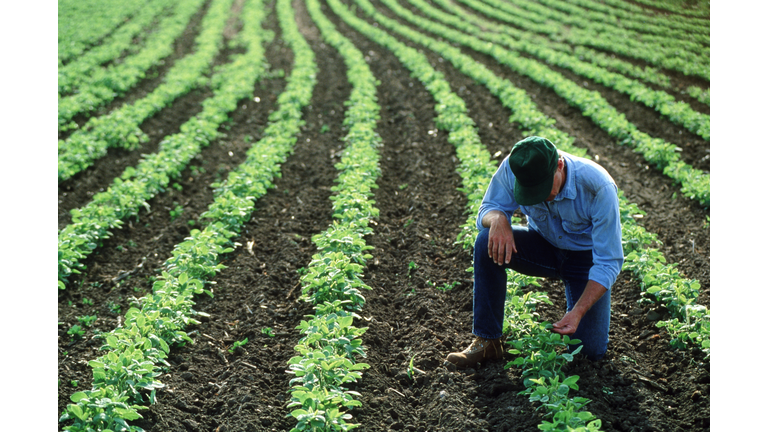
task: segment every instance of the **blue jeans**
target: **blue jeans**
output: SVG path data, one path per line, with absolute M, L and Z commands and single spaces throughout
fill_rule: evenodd
M 497 265 L 488 254 L 488 237 L 489 229 L 482 229 L 476 239 L 474 253 L 474 271 L 473 334 L 488 339 L 495 339 L 502 336 L 502 327 L 507 278 L 505 268 L 510 268 L 525 275 L 560 279 L 564 282 L 568 312 L 572 309 L 582 294 L 588 281 L 589 270 L 592 266 L 592 251 L 573 251 L 556 248 L 536 232 L 525 227 L 512 226 L 517 253 L 513 253 L 509 264 Z M 582 318 L 576 331 L 570 338 L 580 339 L 583 346 L 581 352 L 591 360 L 598 360 L 603 357 L 607 349 L 610 315 L 610 290 L 598 300 Z M 577 345 L 571 345 L 570 350 L 576 349 Z

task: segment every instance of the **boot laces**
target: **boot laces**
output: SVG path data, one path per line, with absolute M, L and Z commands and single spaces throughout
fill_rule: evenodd
M 494 347 L 494 351 L 498 354 L 498 350 L 492 340 L 486 339 L 479 337 L 477 337 L 469 347 L 462 352 L 465 354 L 473 354 L 482 351 L 485 355 L 485 351 L 488 349 L 489 345 Z

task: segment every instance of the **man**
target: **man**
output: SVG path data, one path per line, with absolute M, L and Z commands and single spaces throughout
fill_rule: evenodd
M 476 337 L 470 347 L 461 352 L 449 354 L 446 360 L 462 368 L 502 357 L 502 325 L 506 292 L 506 268 L 531 276 L 558 278 L 564 281 L 567 304 L 567 311 L 561 320 L 553 324 L 553 332 L 581 340 L 582 353 L 592 360 L 599 360 L 606 353 L 610 318 L 610 289 L 622 267 L 623 256 L 617 186 L 606 170 L 589 160 L 558 151 L 550 141 L 533 135 L 517 143 L 495 173 L 485 194 L 477 218 L 478 233 L 474 251 L 474 278 L 473 333 Z M 511 226 L 510 217 L 518 207 L 527 218 L 528 226 Z

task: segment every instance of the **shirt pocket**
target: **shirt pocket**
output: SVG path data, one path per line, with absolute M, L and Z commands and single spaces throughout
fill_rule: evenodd
M 548 216 L 548 212 L 544 209 L 533 206 L 527 206 L 522 210 L 525 210 L 526 217 L 533 220 L 537 222 L 542 222 L 542 223 L 546 220 Z
M 572 234 L 578 234 L 583 235 L 591 233 L 591 225 L 588 221 L 576 220 L 577 221 L 569 220 L 563 220 L 562 223 L 563 230 L 567 233 Z

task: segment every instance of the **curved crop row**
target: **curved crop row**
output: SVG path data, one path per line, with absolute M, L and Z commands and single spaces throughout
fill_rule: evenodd
M 686 19 L 690 20 L 699 19 L 699 17 L 708 18 L 710 14 L 709 0 L 701 1 L 703 0 L 698 0 L 695 4 L 696 7 L 690 8 L 683 7 L 675 2 L 663 0 L 635 0 L 639 3 L 648 6 L 669 11 L 677 14 L 681 14 L 681 19 Z
M 682 59 L 674 49 L 661 49 L 657 47 L 652 48 L 642 43 L 625 40 L 605 39 L 594 33 L 574 29 L 574 30 L 566 34 L 561 34 L 561 26 L 554 23 L 547 25 L 540 25 L 528 22 L 515 15 L 518 11 L 512 8 L 505 2 L 497 0 L 485 0 L 488 4 L 475 0 L 457 0 L 460 2 L 489 16 L 529 31 L 545 35 L 551 39 L 566 41 L 574 45 L 587 46 L 633 58 L 645 61 L 655 66 L 678 71 L 684 74 L 697 76 L 709 80 L 709 60 Z
M 135 17 L 119 28 L 100 44 L 64 66 L 58 67 L 58 88 L 59 96 L 72 92 L 84 80 L 92 74 L 94 69 L 104 63 L 118 59 L 125 52 L 133 52 L 140 49 L 140 45 L 134 43 L 134 38 L 138 37 L 143 32 L 150 30 L 150 26 L 162 13 L 176 3 L 169 0 L 154 0 L 143 6 Z
M 622 144 L 630 144 L 651 163 L 664 171 L 664 173 L 682 185 L 681 191 L 685 195 L 698 201 L 703 205 L 709 205 L 709 175 L 695 169 L 681 161 L 675 146 L 641 132 L 621 114 L 616 111 L 598 92 L 586 90 L 543 65 L 471 36 L 462 36 L 458 32 L 429 20 L 419 18 L 390 1 L 384 0 L 395 12 L 407 19 L 415 21 L 418 25 L 440 35 L 448 40 L 462 44 L 476 51 L 490 55 L 502 64 L 553 90 L 572 105 L 581 108 L 583 113 Z M 381 24 L 420 44 L 430 47 L 451 61 L 453 65 L 463 72 L 468 69 L 467 65 L 478 64 L 470 57 L 462 54 L 454 47 L 402 26 L 378 13 L 373 7 L 363 6 L 370 3 L 361 0 L 357 3 Z
M 214 202 L 200 218 L 212 220 L 203 230 L 193 230 L 188 238 L 174 248 L 173 257 L 166 260 L 164 274 L 153 284 L 153 293 L 139 300 L 140 308 L 133 307 L 126 313 L 124 325 L 103 336 L 107 354 L 88 363 L 93 369 L 93 389 L 75 393 L 71 398 L 73 402 L 61 416 L 60 422 L 73 420 L 72 424 L 62 429 L 69 431 L 106 430 L 140 432 L 140 428 L 128 425 L 127 421 L 138 419 L 146 396 L 151 404 L 155 402 L 155 390 L 164 386 L 157 378 L 171 346 L 193 341 L 183 330 L 187 325 L 199 323 L 192 317 L 203 314 L 193 310 L 193 295 L 204 293 L 213 294 L 204 288 L 208 280 L 224 267 L 219 263 L 219 255 L 232 251 L 228 246 L 242 224 L 249 219 L 254 200 L 266 192 L 292 144 L 290 140 L 276 141 L 264 138 L 249 151 L 249 159 L 229 176 L 227 185 L 216 190 Z M 259 35 L 264 13 L 260 0 L 250 0 L 243 12 L 248 51 L 233 61 L 228 79 L 253 85 L 254 81 L 247 78 L 263 67 L 263 51 Z M 298 120 L 293 119 L 293 125 L 283 128 L 278 132 L 298 130 Z
M 676 47 L 697 52 L 709 47 L 709 35 L 679 31 L 662 26 L 657 26 L 636 21 L 611 19 L 598 12 L 592 12 L 570 4 L 553 0 L 540 0 L 528 2 L 517 0 L 510 0 L 512 4 L 550 19 L 569 25 L 574 25 L 582 29 L 598 33 L 603 37 L 626 37 L 664 47 Z
M 365 351 L 359 338 L 367 329 L 354 327 L 353 322 L 365 302 L 360 289 L 371 289 L 361 279 L 364 264 L 372 256 L 365 252 L 373 247 L 365 244 L 364 237 L 373 231 L 368 224 L 379 214 L 370 198 L 380 172 L 377 149 L 381 141 L 375 130 L 380 109 L 376 97 L 376 82 L 362 55 L 349 40 L 342 36 L 322 13 L 317 0 L 307 0 L 306 6 L 310 16 L 320 30 L 323 40 L 340 53 L 347 67 L 347 78 L 352 86 L 350 97 L 344 104 L 348 107 L 343 124 L 350 129 L 345 139 L 347 143 L 340 163 L 335 166 L 340 172 L 332 190 L 337 193 L 332 198 L 334 223 L 324 232 L 312 237 L 320 252 L 312 256 L 307 273 L 302 278 L 302 298 L 314 305 L 315 315 L 311 315 L 298 327 L 305 335 L 294 349 L 301 354 L 290 359 L 288 372 L 296 376 L 291 381 L 291 399 L 287 407 L 295 407 L 291 414 L 298 422 L 293 432 L 314 430 L 341 431 L 352 430 L 360 425 L 345 422 L 352 417 L 341 410 L 362 405 L 355 398 L 359 393 L 345 389 L 344 384 L 359 380 L 369 364 L 356 362 L 356 357 L 365 357 Z
M 613 51 L 612 46 L 624 52 L 630 52 L 634 50 L 640 50 L 652 59 L 661 57 L 669 65 L 673 65 L 688 70 L 698 70 L 685 64 L 702 65 L 709 62 L 709 48 L 695 43 L 690 43 L 691 51 L 679 50 L 674 40 L 646 35 L 641 35 L 623 30 L 617 30 L 613 27 L 590 22 L 577 16 L 566 15 L 536 4 L 515 5 L 507 1 L 491 0 L 471 1 L 485 8 L 489 7 L 502 11 L 513 20 L 515 25 L 525 30 L 546 34 L 554 40 L 566 40 L 570 42 Z M 566 23 L 573 24 L 578 22 L 578 25 L 571 25 L 565 33 L 562 24 Z M 684 45 L 689 44 L 684 41 L 679 41 Z M 458 0 L 463 3 L 470 4 L 463 0 Z M 521 18 L 532 22 L 521 21 Z
M 520 40 L 514 40 L 506 36 L 481 30 L 485 23 L 478 23 L 478 26 L 468 23 L 466 15 L 457 16 L 443 13 L 431 6 L 423 0 L 408 0 L 421 11 L 431 17 L 481 38 L 533 55 L 547 63 L 570 70 L 579 75 L 627 95 L 634 101 L 638 101 L 655 110 L 665 117 L 707 140 L 710 136 L 710 120 L 709 115 L 694 111 L 687 103 L 676 101 L 674 97 L 666 92 L 653 90 L 636 81 L 581 61 L 574 56 L 558 52 L 541 45 Z M 392 1 L 387 1 L 391 8 L 398 3 Z
M 220 68 L 211 80 L 215 89 L 212 97 L 202 102 L 203 111 L 182 125 L 179 132 L 164 139 L 160 144 L 159 152 L 144 157 L 135 168 L 130 166 L 106 191 L 95 195 L 90 203 L 79 209 L 72 210 L 72 222 L 58 233 L 58 288 L 63 289 L 68 276 L 84 267 L 81 261 L 97 247 L 100 240 L 110 236 L 110 230 L 121 226 L 124 219 L 137 215 L 140 208 L 149 206 L 146 201 L 166 188 L 172 178 L 180 174 L 192 158 L 218 135 L 217 128 L 228 118 L 228 114 L 236 108 L 239 100 L 251 94 L 253 84 L 263 73 L 263 56 L 259 56 L 255 65 L 252 57 L 242 57 Z
M 222 45 L 222 30 L 227 17 L 226 11 L 231 5 L 232 0 L 227 0 L 212 5 L 212 9 L 203 22 L 203 29 L 196 39 L 196 51 L 177 61 L 167 73 L 162 83 L 145 97 L 130 104 L 125 104 L 120 108 L 104 116 L 92 118 L 80 129 L 72 134 L 66 141 L 59 140 L 58 173 L 59 181 L 66 180 L 90 166 L 97 159 L 104 156 L 110 147 L 133 149 L 148 139 L 146 135 L 140 128 L 142 122 L 173 102 L 177 98 L 205 83 L 204 75 L 210 68 Z
M 130 20 L 132 15 L 144 5 L 144 0 L 109 1 L 97 0 L 59 0 L 58 5 L 58 57 L 60 65 L 83 53 L 92 45 L 121 25 L 126 20 Z
M 673 317 L 667 327 L 673 338 L 673 346 L 688 342 L 701 346 L 705 352 L 709 353 L 709 311 L 695 304 L 698 293 L 699 282 L 682 278 L 672 265 L 666 265 L 663 255 L 656 250 L 645 247 L 655 242 L 655 237 L 651 236 L 628 215 L 642 213 L 638 210 L 624 210 L 622 221 L 622 231 L 624 236 L 626 261 L 624 269 L 630 269 L 641 281 L 644 291 L 668 306 Z M 447 44 L 424 38 L 428 47 L 438 52 L 461 71 L 485 86 L 502 101 L 503 105 L 511 109 L 514 114 L 510 118 L 510 122 L 519 122 L 523 128 L 533 134 L 546 136 L 564 150 L 585 158 L 585 151 L 572 146 L 574 139 L 553 127 L 554 122 L 539 111 L 525 93 L 516 89 L 507 80 L 499 80 L 496 76 L 467 58 L 456 49 Z M 362 9 L 386 27 L 392 27 L 396 32 L 399 25 L 381 16 L 367 0 L 356 0 Z M 467 247 L 472 247 L 476 232 L 471 228 L 465 228 L 459 240 Z M 620 197 L 620 205 L 624 208 L 637 208 Z M 474 219 L 469 226 L 474 227 Z M 388 4 L 390 0 L 381 0 Z
M 573 47 L 569 44 L 553 41 L 543 36 L 515 29 L 514 27 L 497 24 L 472 13 L 453 2 L 448 0 L 431 0 L 452 14 L 458 15 L 479 26 L 497 33 L 502 33 L 536 46 L 547 47 L 553 50 L 568 53 L 583 61 L 587 61 L 596 65 L 651 84 L 666 88 L 670 88 L 670 81 L 668 77 L 650 66 L 640 67 L 611 55 L 582 46 Z
M 457 149 L 457 154 L 461 162 L 461 167 L 457 168 L 461 175 L 465 191 L 470 193 L 478 187 L 485 188 L 494 168 L 490 163 L 490 155 L 481 144 L 473 121 L 468 117 L 463 100 L 451 91 L 450 87 L 441 74 L 433 69 L 424 55 L 402 44 L 390 35 L 355 17 L 336 0 L 328 0 L 328 3 L 337 15 L 358 31 L 393 52 L 400 60 L 424 85 L 437 101 L 435 108 L 438 115 L 435 121 L 437 127 L 448 132 L 448 139 Z M 594 425 L 599 426 L 599 421 L 595 422 L 591 414 L 573 409 L 569 412 L 556 409 L 551 412 L 555 421 L 565 416 L 567 425 L 584 426 L 586 421 L 591 421 L 590 430 L 595 430 Z M 584 404 L 578 399 L 570 399 L 566 397 L 562 406 L 573 408 L 575 404 L 579 404 L 579 410 Z M 570 378 L 574 385 L 577 378 Z M 361 2 L 360 7 L 365 8 L 365 4 Z M 539 427 L 546 426 L 546 421 Z M 486 185 L 480 186 L 483 181 Z
M 622 20 L 634 20 L 639 19 L 644 22 L 661 26 L 683 30 L 688 32 L 704 34 L 709 34 L 710 30 L 709 21 L 690 19 L 675 15 L 669 16 L 654 14 L 650 11 L 635 4 L 621 0 L 572 0 L 569 2 L 584 8 L 600 12 L 617 17 Z
M 76 123 L 71 121 L 76 115 L 90 113 L 131 88 L 143 78 L 147 70 L 172 53 L 174 41 L 182 34 L 192 16 L 201 6 L 204 0 L 194 0 L 177 3 L 177 13 L 166 18 L 161 22 L 159 30 L 148 38 L 143 49 L 137 54 L 127 57 L 122 63 L 95 71 L 91 76 L 80 85 L 78 92 L 73 95 L 59 98 L 58 105 L 58 120 L 59 130 L 69 130 L 77 127 Z M 214 0 L 208 12 L 208 25 L 217 25 L 223 30 L 229 8 L 224 9 L 221 2 Z M 227 2 L 231 5 L 232 1 Z M 218 19 L 221 23 L 217 24 Z

